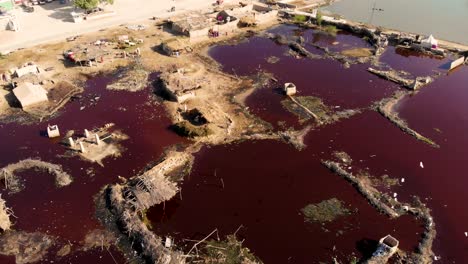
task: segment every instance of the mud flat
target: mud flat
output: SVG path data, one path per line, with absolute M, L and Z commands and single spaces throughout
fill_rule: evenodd
M 409 127 L 407 123 L 402 119 L 398 115 L 398 114 L 395 110 L 395 106 L 408 94 L 403 91 L 397 91 L 392 97 L 386 98 L 382 100 L 376 104 L 376 110 L 382 115 L 389 120 L 404 132 L 429 145 L 437 148 L 441 147 L 430 139 L 422 135 Z
M 414 201 L 411 203 L 404 203 L 391 198 L 390 196 L 377 190 L 368 177 L 361 175 L 355 175 L 345 170 L 346 163 L 343 164 L 339 162 L 328 160 L 323 160 L 322 164 L 336 174 L 342 177 L 351 183 L 359 193 L 367 199 L 376 209 L 392 218 L 397 218 L 405 214 L 410 214 L 424 223 L 425 230 L 415 252 L 408 253 L 402 252 L 398 254 L 401 261 L 401 263 L 432 263 L 434 255 L 432 249 L 432 245 L 436 235 L 435 224 L 428 208 L 420 201 L 418 197 L 413 197 Z M 365 263 L 375 263 L 372 258 L 365 261 Z
M 324 104 L 320 98 L 311 96 L 288 96 L 288 98 L 283 100 L 281 103 L 283 107 L 297 116 L 302 122 L 306 121 L 310 118 L 312 118 L 316 121 L 318 126 L 335 123 L 342 119 L 350 118 L 352 116 L 361 112 L 361 109 L 351 109 L 340 111 L 334 111 L 328 106 Z
M 50 175 L 51 174 L 55 176 L 55 183 L 57 187 L 61 187 L 69 185 L 72 181 L 71 175 L 64 171 L 61 165 L 54 164 L 36 159 L 26 159 L 16 163 L 8 165 L 0 170 L 0 179 L 4 179 L 6 188 L 13 192 L 18 192 L 22 190 L 24 186 L 22 184 L 19 179 L 15 174 L 16 171 L 28 170 L 34 168 L 36 168 L 47 171 Z

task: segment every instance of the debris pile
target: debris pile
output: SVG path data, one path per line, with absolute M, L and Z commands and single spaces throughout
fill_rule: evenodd
M 14 256 L 17 264 L 21 264 L 32 263 L 39 261 L 47 254 L 49 249 L 54 243 L 51 237 L 47 235 L 37 232 L 33 233 L 21 232 L 7 232 L 0 237 L 0 254 Z
M 160 77 L 161 84 L 169 100 L 181 103 L 185 102 L 185 101 L 195 97 L 196 95 L 195 91 L 202 88 L 203 84 L 207 85 L 207 80 L 201 77 L 195 78 L 189 74 L 182 71 L 178 71 L 176 72 L 164 72 Z
M 133 92 L 139 91 L 145 88 L 148 81 L 148 76 L 149 76 L 148 72 L 141 68 L 136 65 L 129 69 L 125 69 L 119 76 L 119 79 L 111 84 L 107 85 L 107 89 L 112 90 L 123 90 Z
M 161 238 L 152 233 L 138 215 L 150 207 L 168 200 L 177 194 L 178 188 L 175 183 L 171 182 L 168 177 L 176 172 L 174 171 L 186 168 L 185 165 L 193 163 L 193 156 L 184 152 L 170 151 L 161 162 L 144 172 L 140 175 L 132 178 L 123 184 L 118 184 L 109 186 L 104 190 L 106 203 L 106 206 L 115 222 L 109 221 L 108 218 L 102 220 L 105 224 L 116 225 L 125 237 L 129 239 L 136 250 L 140 253 L 142 258 L 147 260 L 152 263 L 185 263 L 185 258 L 181 252 L 169 249 L 164 246 Z
M 0 228 L 2 231 L 6 231 L 10 230 L 12 224 L 10 218 L 11 213 L 11 209 L 6 206 L 6 204 L 5 200 L 1 198 L 1 194 L 0 196 Z

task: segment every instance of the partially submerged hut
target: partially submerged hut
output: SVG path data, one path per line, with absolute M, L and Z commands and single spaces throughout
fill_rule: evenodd
M 23 109 L 40 103 L 47 102 L 48 100 L 47 92 L 41 85 L 37 85 L 30 83 L 26 82 L 21 84 L 12 91 L 20 103 Z

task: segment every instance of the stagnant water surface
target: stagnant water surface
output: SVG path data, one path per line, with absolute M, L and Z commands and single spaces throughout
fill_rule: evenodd
M 304 142 L 309 146 L 300 152 L 285 144 L 271 141 L 249 142 L 203 149 L 196 157 L 194 169 L 182 186 L 182 195 L 165 204 L 151 209 L 149 215 L 157 234 L 174 236 L 180 246 L 190 248 L 194 243 L 183 239 L 201 239 L 217 227 L 222 236 L 233 233 L 239 226 L 243 226 L 237 234 L 252 251 L 267 263 L 315 263 L 332 260 L 333 255 L 344 261 L 352 254 L 359 256 L 369 252 L 377 239 L 389 233 L 398 237 L 402 250 L 412 250 L 417 245 L 422 229 L 419 223 L 407 216 L 393 221 L 379 214 L 344 180 L 328 171 L 320 163 L 321 159 L 329 159 L 333 151 L 342 150 L 350 154 L 354 161 L 351 170 L 364 169 L 377 176 L 387 174 L 395 178 L 405 178 L 405 182 L 392 189 L 401 201 L 409 201 L 413 195 L 417 195 L 432 208 L 438 234 L 434 247 L 435 254 L 442 256 L 443 263 L 463 263 L 468 256 L 467 239 L 464 235 L 468 218 L 466 207 L 463 203 L 468 198 L 464 188 L 467 182 L 465 175 L 468 143 L 464 137 L 468 124 L 466 101 L 467 67 L 446 75 L 442 66 L 448 61 L 416 56 L 390 47 L 380 60 L 398 70 L 405 70 L 414 76 L 429 75 L 439 72 L 444 75 L 434 83 L 400 105 L 402 117 L 407 118 L 411 126 L 441 145 L 441 149 L 435 149 L 403 133 L 375 111 L 370 110 L 346 120 L 311 131 Z M 325 104 L 342 108 L 365 108 L 399 88 L 393 84 L 375 77 L 366 71 L 368 65 L 354 65 L 348 70 L 336 61 L 298 59 L 285 55 L 287 48 L 264 38 L 252 37 L 248 41 L 235 45 L 215 46 L 209 53 L 223 65 L 225 71 L 240 75 L 253 75 L 259 70 L 271 72 L 279 80 L 278 84 L 255 91 L 247 100 L 250 110 L 271 123 L 283 121 L 301 128 L 294 116 L 283 109 L 280 103 L 284 98 L 278 91 L 278 86 L 287 81 L 292 81 L 297 85 L 300 95 L 313 95 L 324 99 Z M 324 225 L 306 223 L 299 210 L 309 203 L 316 203 L 333 197 L 340 199 L 358 212 Z M 339 35 L 335 38 L 326 35 L 323 45 L 339 42 L 343 49 L 367 46 L 360 39 L 350 35 Z M 323 36 L 310 30 L 303 32 L 292 27 L 282 26 L 271 31 L 294 35 L 303 35 L 306 41 L 314 41 Z M 265 61 L 271 55 L 281 59 L 275 65 Z
M 438 38 L 455 41 L 466 44 L 468 44 L 468 30 L 465 25 L 468 18 L 468 2 L 465 0 L 414 0 L 410 1 L 404 0 L 340 0 L 324 9 L 342 15 L 346 18 L 356 21 L 363 22 L 410 32 L 415 32 L 428 35 L 433 34 Z
M 1 193 L 7 204 L 18 218 L 14 220 L 14 229 L 31 232 L 38 231 L 57 237 L 57 243 L 45 262 L 54 261 L 56 251 L 63 245 L 70 242 L 77 249 L 87 233 L 95 229 L 102 229 L 95 215 L 94 197 L 104 185 L 118 181 L 118 176 L 131 177 L 161 155 L 165 147 L 184 141 L 169 130 L 170 120 L 166 117 L 164 108 L 152 99 L 153 88 L 150 84 L 144 91 L 133 93 L 123 91 L 119 92 L 106 90 L 106 86 L 113 78 L 113 76 L 91 78 L 86 84 L 82 99 L 70 103 L 62 110 L 62 114 L 51 120 L 32 125 L 6 124 L 0 126 L 0 137 L 2 141 L 0 152 L 0 167 L 28 158 L 39 158 L 44 161 L 62 165 L 65 171 L 72 175 L 73 181 L 70 185 L 62 188 L 55 188 L 53 177 L 45 172 L 30 170 L 19 173 L 25 184 L 25 188 L 21 193 L 9 194 L 2 186 Z M 110 157 L 103 161 L 104 167 L 82 160 L 77 157 L 62 157 L 66 150 L 57 140 L 44 137 L 43 133 L 48 123 L 58 125 L 62 135 L 69 130 L 74 130 L 80 135 L 85 128 L 89 129 L 102 126 L 107 123 L 115 123 L 116 127 L 129 136 L 128 140 L 120 142 L 125 149 L 121 157 Z M 93 263 L 114 263 L 110 252 L 99 250 L 75 253 L 60 260 L 69 263 L 84 263 L 87 259 Z M 124 257 L 112 248 L 113 256 L 120 263 L 124 262 Z M 14 263 L 13 257 L 0 256 L 0 263 Z M 97 105 L 92 106 L 89 100 L 99 97 Z M 153 74 L 152 79 L 157 77 Z

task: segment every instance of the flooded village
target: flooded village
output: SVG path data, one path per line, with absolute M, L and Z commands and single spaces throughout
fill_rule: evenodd
M 406 32 L 351 20 L 325 11 L 333 1 L 312 0 L 296 1 L 215 1 L 207 6 L 185 4 L 176 0 L 160 7 L 161 13 L 118 24 L 102 24 L 103 28 L 84 32 L 11 50 L 0 50 L 0 263 L 391 263 L 463 263 L 468 257 L 468 211 L 465 204 L 468 163 L 467 118 L 468 46 L 428 34 Z M 24 4 L 15 7 L 0 2 L 7 28 L 19 24 L 13 10 L 24 12 L 55 6 L 65 8 L 75 4 L 54 2 L 43 5 Z M 119 15 L 106 3 L 101 10 L 70 15 L 70 24 L 100 23 Z M 119 11 L 119 0 L 112 5 Z

